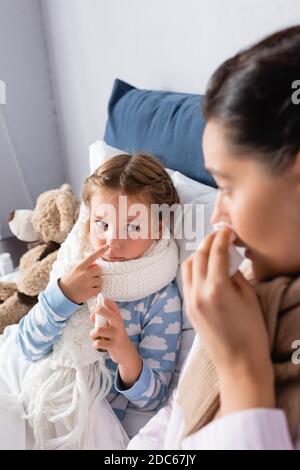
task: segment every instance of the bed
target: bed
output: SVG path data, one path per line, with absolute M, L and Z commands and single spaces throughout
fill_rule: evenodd
M 213 208 L 216 195 L 215 183 L 211 176 L 205 171 L 201 144 L 204 122 L 202 111 L 202 105 L 203 97 L 199 95 L 161 91 L 145 90 L 139 89 L 117 78 L 114 83 L 108 106 L 108 116 L 105 133 L 104 140 L 97 142 L 91 147 L 90 158 L 90 167 L 91 171 L 104 160 L 120 152 L 132 153 L 141 151 L 152 154 L 159 158 L 168 170 L 177 189 L 182 204 L 189 204 L 193 219 L 201 219 L 201 226 L 195 237 L 194 246 L 212 229 L 209 222 Z M 169 396 L 176 386 L 181 368 L 191 346 L 194 336 L 193 330 L 186 316 L 183 305 L 183 324 L 182 337 L 179 358 L 169 389 Z M 141 411 L 129 405 L 125 415 L 124 426 L 130 438 L 134 436 L 138 431 L 157 411 Z M 187 239 L 176 240 L 180 251 L 180 263 L 192 253 L 187 248 Z M 17 281 L 18 271 L 1 279 Z M 179 269 L 176 279 L 182 295 L 181 274 Z

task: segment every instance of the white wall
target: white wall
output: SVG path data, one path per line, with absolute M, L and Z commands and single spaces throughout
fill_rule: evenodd
M 49 65 L 47 60 L 45 39 L 42 20 L 41 8 L 39 0 L 0 0 L 0 79 L 6 83 L 6 104 L 0 104 L 0 231 L 3 238 L 12 236 L 7 223 L 7 216 L 10 209 L 33 208 L 37 196 L 42 192 L 48 189 L 57 187 L 66 180 L 59 142 L 58 127 L 49 72 Z
M 69 178 L 77 192 L 88 169 L 88 145 L 103 135 L 106 116 L 106 108 L 113 81 L 116 77 L 126 80 L 139 87 L 197 93 L 203 93 L 211 73 L 225 58 L 269 33 L 289 25 L 300 23 L 300 0 L 71 0 L 41 0 L 48 33 L 48 42 L 55 83 L 55 89 L 64 149 L 66 169 Z

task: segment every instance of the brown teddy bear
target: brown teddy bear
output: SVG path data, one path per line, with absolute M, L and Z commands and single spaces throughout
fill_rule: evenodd
M 20 259 L 18 283 L 10 282 L 0 282 L 0 335 L 7 325 L 18 323 L 37 302 L 39 293 L 45 289 L 49 281 L 49 275 L 53 264 L 56 259 L 58 250 L 77 220 L 79 213 L 79 203 L 69 184 L 64 184 L 58 189 L 46 191 L 38 197 L 36 206 L 33 211 L 26 210 L 12 211 L 8 217 L 9 225 L 13 233 L 20 239 L 27 242 L 29 250 Z

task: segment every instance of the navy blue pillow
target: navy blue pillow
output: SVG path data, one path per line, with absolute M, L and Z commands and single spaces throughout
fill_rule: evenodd
M 204 120 L 202 112 L 202 104 L 203 96 L 192 94 L 137 89 L 125 82 L 116 78 L 108 106 L 108 119 L 104 139 L 107 144 L 121 149 L 129 153 L 141 151 L 152 154 L 161 160 L 166 167 L 179 171 L 189 177 L 210 186 L 215 186 L 213 178 L 205 171 L 202 150 L 202 137 L 204 125 Z

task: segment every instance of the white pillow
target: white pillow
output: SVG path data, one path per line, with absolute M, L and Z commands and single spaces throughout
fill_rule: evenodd
M 203 184 L 189 178 L 177 171 L 167 169 L 177 190 L 181 203 L 185 205 L 185 209 L 189 211 L 193 221 L 193 226 L 197 220 L 202 222 L 198 225 L 198 229 L 195 237 L 192 241 L 185 237 L 184 232 L 182 239 L 175 238 L 179 249 L 180 259 L 180 264 L 189 256 L 193 253 L 201 241 L 212 229 L 210 219 L 213 209 L 217 192 L 216 189 Z M 90 171 L 91 173 L 105 161 L 117 155 L 127 153 L 129 153 L 107 145 L 104 140 L 94 142 L 90 147 Z M 181 271 L 179 268 L 176 280 L 182 298 L 182 286 Z M 186 315 L 184 305 L 183 308 L 183 329 L 191 327 Z M 190 249 L 192 243 L 194 249 Z
M 212 231 L 212 227 L 210 220 L 214 208 L 217 191 L 216 189 L 195 181 L 176 171 L 171 177 L 180 198 L 181 203 L 187 208 L 191 207 L 190 209 L 194 227 L 196 219 L 201 222 L 197 224 L 198 230 L 192 244 L 194 249 L 190 249 L 191 240 L 190 242 L 184 235 L 182 239 L 175 239 L 179 248 L 180 265 L 192 254 L 199 245 L 201 241 L 206 235 Z M 183 298 L 183 291 L 182 284 L 181 269 L 179 269 L 176 277 L 176 281 L 182 298 Z M 185 311 L 185 306 L 183 302 L 183 329 L 189 328 L 190 324 Z
M 98 140 L 91 145 L 90 144 L 89 151 L 90 175 L 105 161 L 117 155 L 129 153 L 110 146 L 105 143 L 104 140 Z

